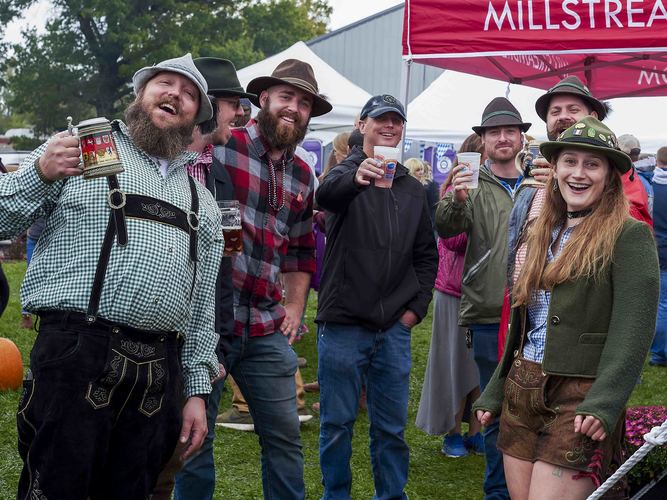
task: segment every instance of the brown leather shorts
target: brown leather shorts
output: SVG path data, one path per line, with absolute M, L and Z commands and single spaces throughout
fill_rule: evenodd
M 545 375 L 540 364 L 519 357 L 514 360 L 506 380 L 497 446 L 504 454 L 532 462 L 541 461 L 565 468 L 581 471 L 583 477 L 591 477 L 596 484 L 605 479 L 612 469 L 616 469 L 621 460 L 621 440 L 624 429 L 624 414 L 619 420 L 613 433 L 601 441 L 594 441 L 582 434 L 574 432 L 575 411 L 592 385 L 595 379 Z

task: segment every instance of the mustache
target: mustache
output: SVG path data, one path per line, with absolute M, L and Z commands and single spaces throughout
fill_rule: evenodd
M 162 98 L 157 102 L 157 106 L 159 107 L 166 104 L 171 106 L 175 109 L 176 113 L 176 114 L 180 114 L 181 108 L 179 100 L 175 98 L 167 96 L 167 97 Z
M 562 131 L 568 128 L 577 122 L 570 120 L 558 120 L 555 125 L 555 129 Z

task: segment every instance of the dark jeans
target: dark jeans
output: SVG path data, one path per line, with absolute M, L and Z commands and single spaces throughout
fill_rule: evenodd
M 284 337 L 280 332 L 261 337 L 234 337 L 230 352 L 226 357 L 229 372 L 234 378 L 249 406 L 256 433 L 260 437 L 263 491 L 265 499 L 286 500 L 304 498 L 303 461 L 294 377 L 297 367 L 297 356 Z M 176 477 L 175 500 L 202 500 L 212 498 L 215 485 L 215 470 L 213 454 L 214 427 L 222 389 L 222 381 L 214 386 L 214 392 L 209 399 L 208 418 L 209 432 L 199 453 L 186 463 Z
M 215 423 L 224 386 L 224 380 L 219 380 L 213 384 L 211 393 L 208 399 L 207 415 L 208 433 L 200 450 L 186 461 L 175 477 L 174 500 L 205 500 L 213 498 L 215 487 L 215 469 L 213 453 L 213 447 L 215 436 Z
M 43 498 L 76 500 L 95 499 L 143 499 L 149 495 L 160 471 L 173 452 L 180 431 L 183 400 L 178 341 L 174 335 L 162 335 L 157 332 L 143 332 L 107 324 L 102 319 L 91 326 L 69 319 L 43 317 L 30 358 L 30 370 L 24 382 L 24 390 L 17 413 L 18 449 L 24 464 L 19 483 L 17 498 Z
M 263 490 L 264 500 L 281 500 L 302 499 L 306 496 L 303 475 L 303 457 L 299 421 L 296 402 L 295 374 L 297 369 L 297 357 L 285 336 L 278 332 L 270 335 L 259 337 L 234 337 L 231 350 L 227 357 L 229 370 L 247 402 L 261 446 L 261 459 Z
M 504 473 L 502 454 L 497 450 L 496 443 L 499 431 L 499 421 L 496 417 L 493 423 L 486 427 L 483 434 L 484 440 L 486 464 L 484 483 L 485 500 L 494 500 L 509 499 Z M 493 374 L 498 362 L 498 336 L 499 324 L 472 325 L 468 326 L 473 331 L 473 344 L 474 358 L 477 365 L 480 377 L 480 389 L 483 391 Z
M 297 357 L 285 336 L 278 332 L 270 335 L 259 337 L 234 337 L 231 351 L 227 357 L 230 372 L 247 402 L 261 446 L 261 462 L 264 499 L 269 500 L 305 499 L 305 489 L 303 475 L 303 457 L 299 421 L 296 402 L 295 374 L 297 369 Z
M 318 381 L 320 385 L 320 462 L 324 487 L 323 500 L 349 499 L 352 482 L 350 466 L 353 426 L 356 419 L 362 385 L 366 384 L 367 404 L 370 426 L 370 450 L 375 489 L 373 499 L 394 500 L 407 498 L 404 489 L 408 479 L 409 449 L 404 437 L 408 411 L 409 375 L 411 367 L 410 330 L 398 322 L 385 332 L 371 331 L 360 326 L 328 323 L 318 325 Z

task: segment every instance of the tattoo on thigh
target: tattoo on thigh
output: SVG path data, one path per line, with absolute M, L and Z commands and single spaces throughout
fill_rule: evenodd
M 556 467 L 551 474 L 557 477 L 562 478 L 563 472 L 561 468 L 560 467 Z

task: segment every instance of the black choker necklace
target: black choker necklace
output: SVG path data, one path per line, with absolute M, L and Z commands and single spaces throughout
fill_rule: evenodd
M 567 211 L 567 218 L 570 219 L 574 219 L 584 217 L 588 215 L 592 212 L 591 208 L 581 210 L 577 211 Z

